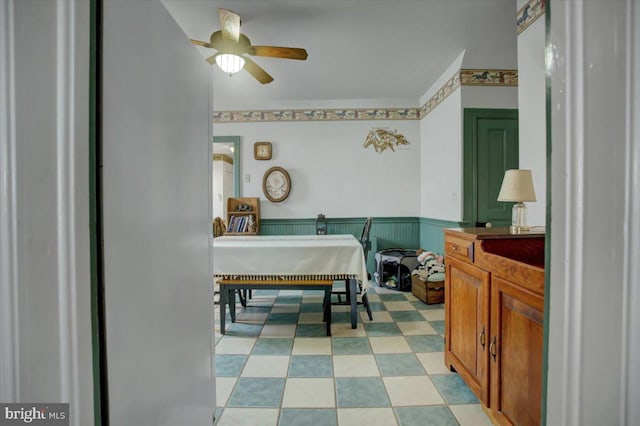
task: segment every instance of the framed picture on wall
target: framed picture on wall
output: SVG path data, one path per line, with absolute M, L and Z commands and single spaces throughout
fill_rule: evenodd
M 272 144 L 269 142 L 255 142 L 254 145 L 254 159 L 259 160 L 267 160 L 271 159 L 272 155 Z

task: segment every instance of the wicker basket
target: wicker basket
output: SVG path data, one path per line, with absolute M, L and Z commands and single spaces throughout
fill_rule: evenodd
M 433 282 L 420 280 L 417 276 L 412 276 L 412 291 L 413 295 L 422 301 L 427 304 L 437 304 L 444 303 L 444 281 Z

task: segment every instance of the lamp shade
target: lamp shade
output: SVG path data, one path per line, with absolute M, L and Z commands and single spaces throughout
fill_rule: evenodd
M 536 201 L 536 198 L 533 185 L 531 170 L 515 169 L 509 169 L 511 170 L 506 170 L 500 191 L 497 200 L 507 202 L 532 202 Z

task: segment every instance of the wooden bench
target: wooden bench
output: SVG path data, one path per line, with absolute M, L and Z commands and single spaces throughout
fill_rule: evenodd
M 236 315 L 235 290 L 274 289 L 324 290 L 324 299 L 323 303 L 324 311 L 323 320 L 326 324 L 326 328 L 327 336 L 331 336 L 331 291 L 334 280 L 309 279 L 301 280 L 294 279 L 280 280 L 267 279 L 263 280 L 253 279 L 247 280 L 225 279 L 218 279 L 217 282 L 220 287 L 220 324 L 221 334 L 225 334 L 225 325 L 226 307 L 228 303 L 232 323 L 236 321 Z M 233 298 L 229 296 L 233 294 Z

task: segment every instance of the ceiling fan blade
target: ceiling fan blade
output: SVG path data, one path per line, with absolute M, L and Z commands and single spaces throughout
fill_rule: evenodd
M 207 48 L 211 48 L 211 46 L 209 43 L 193 39 L 191 39 L 189 40 L 193 43 L 192 44 L 205 47 Z
M 267 72 L 254 62 L 250 59 L 244 56 L 245 62 L 244 69 L 248 72 L 262 84 L 267 84 L 273 81 L 273 77 L 267 73 Z
M 231 39 L 237 42 L 239 41 L 240 33 L 240 29 L 241 21 L 239 15 L 228 9 L 219 8 L 218 11 L 221 28 L 222 33 L 225 38 Z
M 270 57 L 290 59 L 303 60 L 307 60 L 308 54 L 306 50 L 302 48 L 280 47 L 276 46 L 253 46 L 253 55 L 257 56 Z
M 215 54 L 207 58 L 206 60 L 210 65 L 214 65 L 215 63 L 215 58 L 220 54 L 218 53 Z

